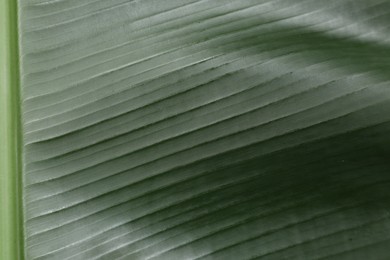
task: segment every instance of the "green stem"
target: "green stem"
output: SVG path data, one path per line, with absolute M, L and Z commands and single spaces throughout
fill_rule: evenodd
M 23 235 L 21 183 L 21 145 L 19 87 L 18 37 L 17 18 L 17 0 L 0 0 L 0 202 L 0 260 L 12 260 L 23 259 Z

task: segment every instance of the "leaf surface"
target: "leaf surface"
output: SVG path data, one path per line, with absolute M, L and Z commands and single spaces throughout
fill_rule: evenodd
M 389 2 L 384 0 L 293 0 L 141 0 L 19 0 L 20 21 L 24 158 L 24 190 L 26 255 L 28 259 L 357 259 L 385 259 L 390 257 L 389 181 L 390 101 Z

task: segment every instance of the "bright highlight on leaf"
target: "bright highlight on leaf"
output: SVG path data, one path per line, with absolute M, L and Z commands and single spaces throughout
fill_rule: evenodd
M 140 0 L 19 0 L 19 26 L 24 157 L 23 185 L 25 248 L 26 259 L 154 259 L 158 260 L 207 259 L 390 259 L 390 231 L 390 2 L 384 0 Z

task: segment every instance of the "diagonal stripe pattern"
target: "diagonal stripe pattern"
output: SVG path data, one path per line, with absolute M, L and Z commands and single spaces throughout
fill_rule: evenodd
M 390 77 L 390 3 L 385 0 L 165 0 L 19 0 L 24 158 L 24 202 L 26 259 L 301 259 L 386 259 L 390 257 Z

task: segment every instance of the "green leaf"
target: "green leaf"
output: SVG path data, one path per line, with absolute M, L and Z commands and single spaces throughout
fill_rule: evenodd
M 17 10 L 16 1 L 0 0 L 0 208 L 0 259 L 9 260 L 20 259 L 23 254 L 23 226 L 21 208 L 22 203 L 21 186 L 21 159 L 22 151 L 21 147 L 19 87 L 18 43 L 17 34 Z
M 389 2 L 384 0 L 235 0 L 110 0 L 20 0 L 21 72 L 24 156 L 24 211 L 26 259 L 368 259 L 386 259 L 390 257 L 390 186 L 389 182 L 390 102 Z

